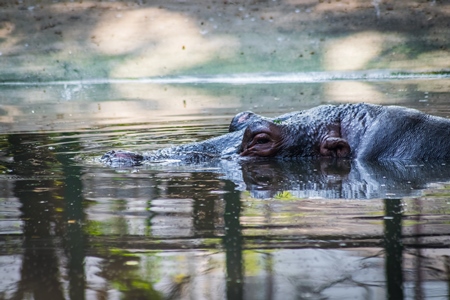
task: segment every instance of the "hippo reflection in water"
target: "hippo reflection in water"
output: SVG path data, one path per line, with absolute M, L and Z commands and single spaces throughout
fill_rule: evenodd
M 155 151 L 143 155 L 126 151 L 109 151 L 102 157 L 102 161 L 114 165 L 139 165 L 146 161 L 150 162 L 174 160 L 190 163 L 202 162 L 218 158 L 227 159 L 253 157 L 285 159 L 315 157 L 347 158 L 370 161 L 393 160 L 450 160 L 450 121 L 444 118 L 428 115 L 416 110 L 397 106 L 384 106 L 360 103 L 362 104 L 324 105 L 307 110 L 290 113 L 274 118 L 266 118 L 250 112 L 240 113 L 233 118 L 227 134 L 203 141 Z

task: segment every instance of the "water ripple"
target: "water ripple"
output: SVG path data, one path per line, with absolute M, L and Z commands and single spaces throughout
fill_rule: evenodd
M 206 84 L 210 83 L 221 84 L 269 84 L 292 83 L 315 83 L 335 81 L 376 81 L 418 79 L 445 79 L 450 78 L 450 70 L 425 72 L 410 72 L 386 70 L 370 70 L 368 71 L 353 71 L 317 72 L 276 73 L 271 72 L 265 73 L 220 74 L 218 75 L 193 76 L 165 76 L 157 77 L 128 79 L 122 78 L 115 79 L 105 78 L 58 81 L 29 82 L 23 81 L 0 82 L 0 85 L 6 86 L 35 85 L 86 85 L 109 84 L 138 83 L 149 84 L 147 83 L 160 84 Z

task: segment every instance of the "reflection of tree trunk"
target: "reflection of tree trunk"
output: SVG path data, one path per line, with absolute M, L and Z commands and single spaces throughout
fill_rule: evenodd
M 273 257 L 272 253 L 266 253 L 265 255 L 266 271 L 267 275 L 266 282 L 266 299 L 268 300 L 272 299 L 273 291 L 273 286 L 274 282 L 273 277 Z M 272 202 L 268 201 L 267 201 L 264 206 L 264 219 L 265 223 L 267 226 L 268 229 L 273 222 L 272 217 L 272 212 L 273 214 L 272 208 L 270 204 Z
M 385 213 L 384 228 L 385 226 L 384 238 L 386 257 L 385 261 L 387 289 L 387 293 L 388 299 L 394 300 L 403 299 L 403 284 L 402 253 L 403 249 L 402 240 L 402 210 L 401 199 L 385 199 Z
M 266 253 L 265 256 L 265 264 L 266 262 L 265 269 L 267 274 L 266 283 L 266 299 L 269 300 L 273 299 L 273 295 L 274 289 L 273 290 L 274 284 L 274 279 L 273 272 L 274 274 L 273 267 L 274 264 L 273 259 L 273 254 L 271 253 Z
M 170 179 L 167 193 L 170 197 L 187 198 L 193 198 L 193 209 L 192 216 L 195 235 L 209 234 L 214 232 L 217 219 L 215 208 L 216 201 L 220 200 L 220 194 L 211 193 L 211 191 L 222 190 L 221 181 L 217 179 L 217 174 L 203 173 L 199 173 L 191 173 L 189 179 L 175 177 Z M 189 189 L 186 189 L 186 185 L 189 185 Z
M 425 296 L 423 290 L 422 284 L 423 280 L 422 267 L 422 251 L 421 247 L 417 247 L 415 251 L 415 271 L 414 273 L 416 277 L 415 280 L 415 285 L 414 289 L 415 293 L 415 299 L 425 299 Z M 421 202 L 419 198 L 416 198 L 414 203 L 415 207 L 418 212 L 416 216 L 416 221 L 418 223 L 414 225 L 416 239 L 415 242 L 416 246 L 421 244 L 422 224 L 420 224 L 421 216 Z
M 22 219 L 24 223 L 23 230 L 24 240 L 23 247 L 24 251 L 21 272 L 21 278 L 14 299 L 23 299 L 25 294 L 31 293 L 34 299 L 64 299 L 64 295 L 59 272 L 58 257 L 55 251 L 52 229 L 58 227 L 57 217 L 54 213 L 56 182 L 45 178 L 55 158 L 43 147 L 37 149 L 36 144 L 48 137 L 33 135 L 9 135 L 8 140 L 10 146 L 8 152 L 14 159 L 14 163 L 9 167 L 13 170 L 12 174 L 31 179 L 15 181 L 14 193 L 21 203 Z M 43 175 L 43 179 L 33 177 Z
M 65 182 L 64 188 L 65 210 L 64 208 L 67 230 L 65 236 L 65 248 L 68 258 L 69 294 L 71 300 L 85 299 L 85 290 L 86 286 L 84 269 L 85 251 L 85 242 L 82 227 L 82 223 L 85 219 L 82 201 L 83 201 L 82 194 L 83 189 L 81 179 L 82 172 L 81 167 L 72 165 L 69 155 L 60 155 L 59 160 L 62 163 Z
M 443 258 L 444 260 L 445 272 L 447 276 L 447 293 L 449 300 L 450 298 L 450 256 L 446 255 L 444 255 Z
M 224 195 L 225 207 L 224 219 L 225 227 L 225 235 L 223 241 L 226 252 L 226 264 L 227 276 L 226 280 L 227 292 L 227 299 L 232 300 L 238 300 L 243 298 L 243 277 L 242 254 L 242 240 L 240 220 L 241 203 L 240 202 L 240 193 L 235 190 L 235 185 L 231 182 L 225 181 L 224 191 L 227 193 Z
M 47 215 L 49 211 L 48 206 L 49 192 L 36 193 L 29 188 L 44 188 L 51 184 L 47 181 L 41 181 L 41 186 L 36 186 L 36 181 L 27 180 L 25 181 L 17 181 L 14 190 L 15 194 L 20 200 L 22 204 L 22 218 L 24 221 L 23 232 L 24 238 L 23 249 L 24 249 L 21 273 L 21 280 L 19 284 L 17 298 L 22 299 L 24 293 L 30 292 L 34 295 L 34 299 L 64 299 L 63 290 L 60 279 L 58 260 L 51 231 L 51 219 Z
M 198 234 L 202 235 L 205 233 L 209 234 L 215 231 L 215 221 L 217 221 L 215 209 L 215 205 L 216 201 L 220 199 L 219 195 L 215 194 L 211 194 L 208 190 L 206 194 L 194 194 L 193 197 L 194 202 L 193 205 L 193 218 L 195 234 L 198 235 Z M 220 189 L 220 187 L 216 185 L 216 189 Z

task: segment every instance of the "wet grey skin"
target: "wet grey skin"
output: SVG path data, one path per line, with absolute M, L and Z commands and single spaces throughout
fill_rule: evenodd
M 371 160 L 397 159 L 402 160 L 450 160 L 450 120 L 425 114 L 417 110 L 396 106 L 384 106 L 360 103 L 361 104 L 323 105 L 307 110 L 290 113 L 271 119 L 249 112 L 243 112 L 236 115 L 230 123 L 229 133 L 203 141 L 160 150 L 144 154 L 139 154 L 123 151 L 110 151 L 101 158 L 103 162 L 113 165 L 137 165 L 147 161 L 152 162 L 174 160 L 189 163 L 203 162 L 215 159 L 232 159 L 253 158 L 290 159 L 326 157 Z
M 101 157 L 101 162 L 115 166 L 129 166 L 140 165 L 145 162 L 163 162 L 171 160 L 180 161 L 186 163 L 198 163 L 208 161 L 215 159 L 231 159 L 235 158 L 239 159 L 239 155 L 243 134 L 248 125 L 261 120 L 274 121 L 274 119 L 267 118 L 249 111 L 245 111 L 237 114 L 232 120 L 229 126 L 229 133 L 224 135 L 212 138 L 201 142 L 182 145 L 170 148 L 166 148 L 148 153 L 141 154 L 133 152 L 121 150 L 110 150 Z M 294 114 L 298 114 L 299 112 L 287 114 L 277 117 L 275 122 L 288 119 Z
M 128 166 L 139 165 L 145 162 L 161 162 L 170 160 L 181 161 L 187 163 L 196 163 L 203 162 L 215 159 L 224 159 L 239 158 L 239 152 L 244 131 L 249 124 L 261 120 L 266 120 L 271 121 L 272 119 L 261 116 L 249 111 L 238 113 L 233 119 L 229 126 L 229 133 L 224 135 L 209 139 L 201 142 L 182 145 L 176 147 L 163 149 L 144 154 L 121 150 L 113 150 L 106 153 L 102 156 L 101 161 L 114 166 Z M 281 120 L 285 120 L 289 118 L 291 114 L 287 114 L 276 118 Z
M 230 158 L 234 156 L 238 156 L 238 151 L 241 142 L 244 129 L 216 137 L 200 142 L 187 144 L 169 148 L 162 149 L 155 151 L 142 154 L 120 150 L 117 151 L 113 150 L 106 153 L 102 156 L 101 161 L 114 166 L 129 166 L 140 165 L 146 162 L 166 162 L 171 160 L 184 162 L 185 163 L 199 163 L 209 161 L 216 159 L 223 159 Z

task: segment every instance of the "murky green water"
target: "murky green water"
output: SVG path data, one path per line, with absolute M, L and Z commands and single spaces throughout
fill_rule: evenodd
M 367 101 L 383 104 L 398 104 L 445 117 L 449 117 L 450 80 L 437 76 L 433 78 L 356 81 L 327 79 L 323 82 L 246 83 L 194 82 L 188 83 L 122 82 L 108 83 L 76 82 L 45 84 L 1 85 L 0 127 L 0 299 L 352 299 L 448 299 L 450 266 L 450 171 L 446 163 L 415 165 L 404 163 L 379 164 L 347 161 L 237 163 L 232 161 L 198 165 L 155 164 L 132 168 L 115 169 L 100 164 L 97 158 L 109 149 L 150 150 L 200 140 L 226 132 L 231 119 L 238 111 L 249 110 L 270 116 L 322 104 Z

